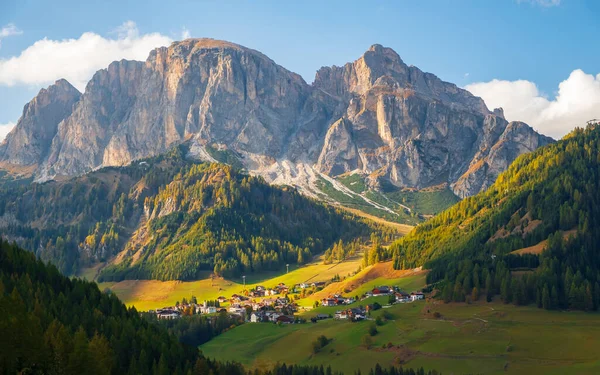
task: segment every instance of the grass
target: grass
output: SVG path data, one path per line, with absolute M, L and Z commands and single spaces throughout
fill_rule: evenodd
M 184 297 L 188 299 L 193 295 L 200 300 L 213 300 L 221 296 L 230 296 L 235 293 L 240 293 L 243 289 L 243 279 L 228 280 L 221 278 L 210 279 L 208 272 L 205 279 L 187 282 L 179 281 L 133 280 L 127 280 L 116 283 L 112 282 L 99 283 L 100 289 L 110 288 L 127 306 L 134 306 L 141 311 L 172 305 L 177 301 L 181 301 Z M 361 263 L 361 255 L 360 254 L 341 263 L 324 265 L 320 257 L 314 262 L 304 266 L 290 265 L 290 272 L 286 274 L 285 269 L 279 272 L 266 272 L 258 274 L 248 274 L 246 280 L 246 288 L 251 288 L 260 285 L 271 287 L 280 283 L 284 283 L 289 286 L 304 282 L 329 281 L 336 275 L 345 276 L 353 274 L 359 267 Z M 94 272 L 88 269 L 84 273 L 88 275 Z
M 416 225 L 424 219 L 442 211 L 461 200 L 446 186 L 441 186 L 424 190 L 401 190 L 391 184 L 387 184 L 382 191 L 369 190 L 365 182 L 365 177 L 357 172 L 336 177 L 339 182 L 356 194 L 360 194 L 377 203 L 394 211 L 397 215 L 374 207 L 367 204 L 358 197 L 350 197 L 336 190 L 326 181 L 319 181 L 319 189 L 333 199 L 348 207 L 358 209 L 368 213 L 388 220 L 412 225 Z M 410 215 L 402 205 L 410 208 L 415 215 Z
M 320 177 L 317 182 L 317 186 L 320 191 L 343 206 L 359 210 L 371 215 L 382 218 L 388 221 L 409 224 L 414 224 L 411 220 L 412 218 L 402 210 L 394 211 L 394 213 L 379 208 L 369 203 L 359 196 L 345 193 L 335 188 L 332 183 Z M 358 194 L 357 192 L 353 190 L 352 185 L 348 188 Z
M 447 187 L 439 189 L 424 191 L 397 191 L 386 193 L 385 194 L 389 198 L 410 207 L 420 214 L 429 215 L 434 215 L 457 203 L 460 199 L 449 189 Z
M 600 327 L 597 323 L 599 315 L 581 312 L 551 312 L 531 307 L 517 307 L 500 303 L 444 304 L 437 301 L 421 301 L 409 304 L 400 304 L 371 313 L 373 318 L 388 310 L 394 318 L 378 328 L 379 333 L 373 337 L 374 345 L 370 350 L 361 345 L 361 339 L 367 332 L 370 322 L 353 323 L 342 321 L 326 320 L 318 322 L 280 327 L 272 324 L 246 324 L 231 330 L 203 345 L 201 349 L 208 357 L 226 360 L 236 360 L 252 367 L 265 367 L 279 362 L 318 365 L 331 365 L 333 369 L 351 374 L 359 369 L 364 373 L 378 363 L 384 366 L 399 364 L 415 368 L 436 369 L 446 374 L 480 373 L 485 374 L 524 374 L 537 373 L 560 374 L 594 374 L 600 372 L 600 361 L 597 356 L 597 350 L 600 346 Z M 334 340 L 318 354 L 312 354 L 311 343 L 320 334 Z M 432 315 L 437 311 L 443 316 L 438 320 Z M 382 348 L 390 342 L 393 348 Z M 315 314 L 315 309 L 305 315 Z

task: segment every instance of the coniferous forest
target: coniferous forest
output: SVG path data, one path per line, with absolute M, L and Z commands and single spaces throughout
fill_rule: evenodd
M 425 223 L 390 247 L 388 254 L 398 269 L 423 265 L 430 270 L 427 280 L 442 289 L 443 297 L 446 301 L 462 301 L 484 297 L 489 300 L 498 294 L 504 302 L 520 305 L 533 303 L 547 309 L 567 308 L 596 311 L 600 305 L 600 255 L 598 248 L 600 237 L 600 128 L 596 123 L 583 129 L 577 129 L 560 141 L 520 157 L 500 176 L 492 187 L 484 192 L 464 200 Z M 542 252 L 511 253 L 538 244 Z

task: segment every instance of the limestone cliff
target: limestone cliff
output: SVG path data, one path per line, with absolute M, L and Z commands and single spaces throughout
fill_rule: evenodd
M 319 175 L 335 176 L 352 171 L 367 175 L 375 188 L 382 179 L 400 187 L 419 189 L 447 183 L 459 197 L 471 195 L 489 186 L 516 157 L 552 141 L 523 124 L 506 122 L 501 109 L 490 111 L 481 99 L 454 85 L 406 64 L 392 49 L 374 45 L 357 60 L 342 67 L 324 67 L 319 70 L 312 85 L 259 52 L 232 43 L 207 39 L 189 39 L 152 51 L 145 62 L 119 61 L 96 73 L 81 96 L 63 80 L 42 93 L 26 106 L 20 122 L 0 148 L 1 160 L 11 164 L 36 165 L 35 177 L 39 180 L 82 174 L 100 167 L 126 165 L 137 159 L 162 153 L 174 145 L 189 141 L 195 157 L 212 158 L 207 152 L 208 145 L 232 152 L 249 171 L 263 175 L 267 180 L 301 185 Z

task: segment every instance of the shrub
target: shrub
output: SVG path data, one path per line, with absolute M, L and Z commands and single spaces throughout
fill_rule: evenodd
M 312 349 L 314 354 L 318 353 L 321 349 L 331 342 L 331 339 L 328 339 L 326 336 L 322 335 L 312 342 Z
M 368 331 L 370 336 L 374 336 L 377 335 L 378 331 L 376 326 L 375 324 L 371 324 Z

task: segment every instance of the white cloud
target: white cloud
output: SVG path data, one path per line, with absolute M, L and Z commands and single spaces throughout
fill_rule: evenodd
M 534 5 L 538 5 L 544 7 L 549 7 L 558 6 L 561 4 L 561 0 L 517 0 L 518 3 L 528 3 Z
M 0 46 L 1 48 L 1 43 L 4 38 L 11 36 L 17 35 L 21 35 L 23 32 L 19 29 L 13 24 L 8 24 L 6 25 L 0 29 Z
M 158 33 L 153 33 L 140 35 L 135 23 L 129 20 L 115 30 L 116 38 L 106 38 L 92 32 L 86 32 L 76 39 L 53 40 L 45 38 L 36 42 L 16 56 L 5 59 L 0 59 L 0 85 L 11 86 L 21 84 L 43 86 L 62 78 L 66 79 L 82 92 L 87 82 L 97 70 L 105 68 L 113 61 L 122 59 L 137 60 L 145 60 L 152 49 L 170 44 L 172 39 Z
M 191 35 L 190 30 L 183 26 L 181 34 L 181 39 L 183 40 L 187 39 L 191 37 Z
M 526 80 L 508 81 L 495 79 L 489 82 L 472 83 L 464 88 L 483 99 L 490 109 L 502 107 L 508 121 L 517 120 L 526 122 L 540 132 L 555 138 L 560 138 L 577 126 L 585 126 L 587 120 L 600 117 L 600 75 L 587 74 L 578 68 L 572 72 L 567 79 L 559 84 L 557 93 L 554 98 L 548 98 L 540 92 L 535 83 Z
M 9 122 L 5 124 L 0 124 L 0 142 L 4 139 L 9 132 L 14 128 L 15 124 L 14 122 Z

